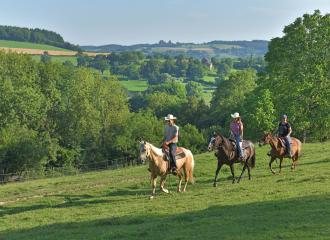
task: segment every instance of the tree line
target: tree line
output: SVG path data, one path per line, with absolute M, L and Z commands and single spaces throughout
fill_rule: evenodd
M 77 45 L 72 44 L 64 41 L 63 37 L 59 34 L 55 32 L 43 29 L 36 28 L 34 29 L 0 25 L 0 40 L 6 40 L 23 42 L 27 42 L 39 44 L 44 44 L 62 48 L 75 51 L 85 51 Z
M 225 78 L 220 77 L 209 106 L 202 97 L 196 97 L 198 87 L 194 81 L 182 85 L 178 70 L 186 70 L 185 74 L 199 66 L 198 59 L 183 59 L 167 56 L 165 61 L 154 58 L 143 61 L 141 67 L 148 78 L 158 82 L 150 84 L 147 91 L 128 98 L 116 76 L 112 75 L 102 77 L 91 69 L 83 66 L 76 68 L 50 61 L 37 63 L 28 55 L 0 52 L 0 169 L 7 173 L 35 169 L 42 169 L 46 166 L 70 166 L 83 163 L 95 163 L 124 156 L 138 156 L 138 141 L 146 140 L 156 145 L 163 137 L 166 124 L 163 117 L 170 113 L 177 117 L 176 122 L 180 127 L 179 145 L 192 150 L 195 155 L 204 150 L 211 135 L 215 132 L 228 136 L 229 124 L 232 120 L 230 113 L 239 112 L 244 124 L 244 139 L 259 141 L 264 131 L 273 131 L 281 120 L 280 116 L 286 114 L 293 130 L 292 136 L 305 140 L 316 141 L 324 141 L 330 138 L 330 108 L 329 101 L 330 95 L 329 60 L 329 52 L 325 50 L 330 40 L 322 33 L 330 31 L 330 14 L 322 16 L 318 10 L 312 15 L 306 14 L 284 28 L 284 37 L 271 39 L 269 50 L 264 59 L 267 63 L 262 72 L 250 67 L 237 71 L 231 71 Z M 137 53 L 115 54 L 106 59 L 112 67 L 117 63 L 119 67 L 127 64 L 131 65 L 141 61 Z M 236 64 L 229 59 L 217 60 L 213 59 L 217 70 Z M 174 69 L 174 74 L 162 72 L 165 66 L 169 69 Z M 181 63 L 188 64 L 188 68 L 180 69 Z

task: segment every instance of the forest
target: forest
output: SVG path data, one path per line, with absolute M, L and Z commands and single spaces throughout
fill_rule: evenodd
M 0 40 L 6 40 L 24 42 L 28 42 L 40 44 L 45 44 L 66 49 L 76 51 L 85 51 L 77 45 L 72 44 L 64 41 L 63 37 L 59 34 L 52 31 L 37 28 L 33 29 L 17 27 L 0 25 Z
M 269 44 L 265 57 L 244 59 L 235 62 L 231 59 L 211 59 L 215 69 L 209 70 L 200 60 L 190 56 L 155 55 L 146 59 L 141 52 L 112 53 L 107 57 L 101 55 L 91 59 L 82 52 L 78 53 L 78 68 L 66 63 L 47 61 L 35 62 L 29 55 L 0 52 L 0 169 L 4 173 L 37 170 L 53 166 L 73 166 L 84 163 L 96 163 L 119 157 L 138 156 L 138 141 L 145 140 L 156 145 L 163 137 L 166 124 L 163 117 L 170 113 L 177 117 L 176 124 L 180 127 L 179 146 L 190 149 L 195 155 L 203 151 L 213 131 L 228 136 L 229 124 L 232 120 L 230 114 L 240 112 L 244 126 L 244 139 L 259 141 L 264 131 L 272 131 L 277 128 L 281 115 L 286 114 L 293 130 L 292 136 L 299 138 L 304 142 L 326 141 L 330 136 L 330 110 L 329 100 L 330 78 L 328 74 L 329 64 L 323 59 L 329 59 L 329 52 L 323 50 L 329 42 L 317 38 L 320 32 L 328 31 L 329 25 L 323 23 L 330 19 L 329 15 L 322 16 L 317 10 L 313 15 L 304 15 L 304 22 L 301 17 L 284 30 L 285 35 L 281 38 L 274 38 Z M 146 92 L 130 96 L 118 80 L 120 73 L 133 78 L 148 77 L 149 86 Z M 201 76 L 211 70 L 219 76 L 210 103 L 205 102 L 200 84 Z M 108 67 L 111 75 L 101 75 Z M 237 71 L 226 71 L 235 67 Z

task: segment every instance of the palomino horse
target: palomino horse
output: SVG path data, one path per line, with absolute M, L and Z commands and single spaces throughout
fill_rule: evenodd
M 211 138 L 207 150 L 211 151 L 216 148 L 218 149 L 218 153 L 216 154 L 218 161 L 218 165 L 214 182 L 214 187 L 217 187 L 217 177 L 220 170 L 223 164 L 229 165 L 230 167 L 233 178 L 233 184 L 235 183 L 234 164 L 239 162 L 238 154 L 234 153 L 237 152 L 234 150 L 230 141 L 222 135 L 214 133 L 213 137 Z M 254 144 L 250 141 L 244 141 L 243 146 L 243 152 L 245 161 L 243 169 L 241 174 L 237 182 L 240 183 L 243 174 L 246 168 L 248 168 L 249 180 L 253 179 L 252 178 L 250 172 L 250 166 L 254 169 L 256 160 L 255 153 L 255 149 Z
M 283 147 L 282 148 L 277 137 L 273 136 L 269 133 L 264 132 L 264 136 L 262 138 L 260 144 L 259 142 L 259 147 L 261 147 L 265 145 L 270 144 L 271 148 L 272 148 L 270 153 L 271 159 L 269 163 L 270 170 L 271 170 L 274 175 L 275 173 L 276 172 L 272 169 L 271 165 L 273 161 L 277 158 L 280 159 L 280 167 L 279 176 L 281 173 L 281 171 L 283 160 L 286 154 Z M 295 171 L 296 166 L 296 162 L 298 161 L 300 153 L 302 149 L 302 145 L 300 141 L 298 139 L 291 137 L 290 139 L 292 143 L 291 146 L 291 150 L 292 158 L 293 162 L 291 167 L 292 171 Z
M 157 177 L 161 175 L 160 190 L 171 195 L 171 191 L 163 188 L 166 178 L 166 177 L 170 172 L 167 171 L 169 162 L 164 160 L 166 157 L 162 150 L 145 141 L 141 141 L 139 146 L 140 154 L 140 162 L 143 163 L 149 158 L 149 168 L 151 172 L 151 175 L 153 179 L 153 186 L 152 194 L 149 198 L 151 201 L 154 197 Z M 188 181 L 189 180 L 194 184 L 193 175 L 194 165 L 194 161 L 193 156 L 190 150 L 184 148 L 180 148 L 184 153 L 186 157 L 176 160 L 176 162 L 178 169 L 179 183 L 177 191 L 181 193 L 185 192 Z M 183 168 L 185 176 L 185 183 L 184 187 L 182 191 L 180 190 L 182 181 L 183 175 L 179 169 Z

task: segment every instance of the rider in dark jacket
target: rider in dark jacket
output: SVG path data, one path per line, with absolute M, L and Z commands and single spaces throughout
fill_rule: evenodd
M 279 131 L 279 137 L 281 137 L 285 140 L 287 148 L 288 148 L 288 157 L 292 158 L 291 150 L 290 139 L 290 135 L 292 131 L 291 126 L 287 121 L 287 116 L 285 115 L 282 116 L 282 121 L 279 125 L 277 129 L 273 132 L 273 135 L 275 135 L 275 133 Z

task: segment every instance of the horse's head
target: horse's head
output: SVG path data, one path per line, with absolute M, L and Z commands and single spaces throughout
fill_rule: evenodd
M 139 162 L 142 164 L 144 164 L 147 159 L 149 158 L 150 154 L 150 147 L 146 141 L 143 141 L 141 142 L 140 143 L 139 149 L 140 153 L 140 157 Z
M 210 141 L 207 148 L 208 151 L 211 151 L 217 148 L 222 144 L 222 140 L 219 134 L 216 134 L 215 131 L 213 135 L 210 139 Z
M 272 137 L 270 133 L 268 133 L 264 132 L 264 135 L 259 143 L 259 147 L 261 147 L 270 143 L 272 139 Z

